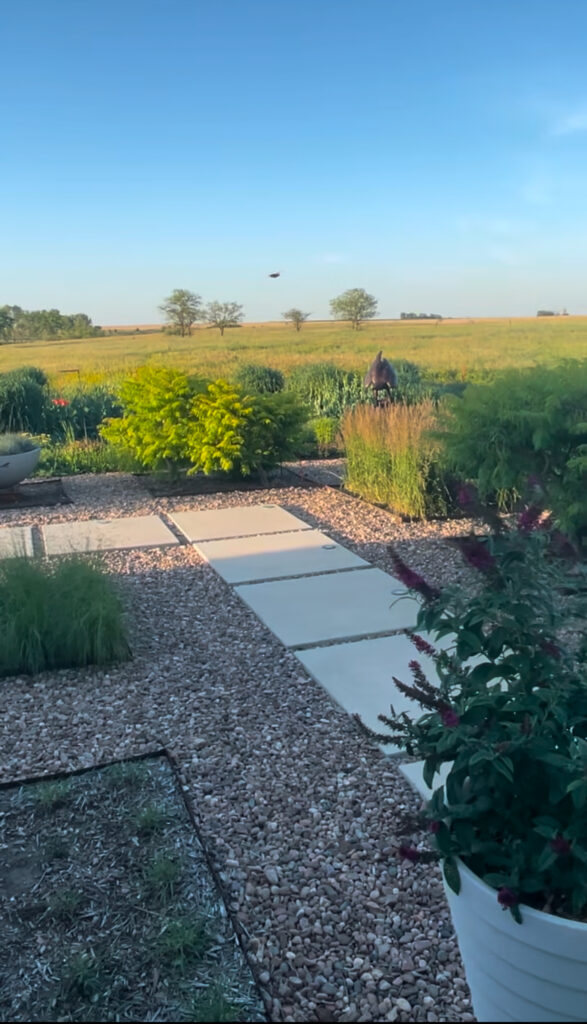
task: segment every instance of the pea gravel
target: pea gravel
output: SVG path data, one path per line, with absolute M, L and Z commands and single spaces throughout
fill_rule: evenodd
M 191 547 L 183 544 L 177 548 L 108 553 L 103 564 L 115 575 L 126 605 L 133 661 L 105 670 L 69 670 L 3 680 L 0 689 L 1 781 L 86 766 L 167 746 L 180 763 L 186 791 L 228 895 L 229 906 L 243 927 L 250 960 L 263 992 L 270 1021 L 473 1021 L 469 996 L 437 866 L 401 863 L 395 851 L 401 842 L 426 843 L 417 821 L 419 802 L 398 771 L 398 758 L 382 755 L 247 608 Z M 385 546 L 392 541 L 410 565 L 436 584 L 472 581 L 445 537 L 467 532 L 467 521 L 412 525 L 330 487 L 277 487 L 268 492 L 236 492 L 187 498 L 152 498 L 137 478 L 123 474 L 69 478 L 63 483 L 74 504 L 55 508 L 0 512 L 0 526 L 157 513 L 165 517 L 171 510 L 214 508 L 273 501 L 384 569 L 392 569 Z

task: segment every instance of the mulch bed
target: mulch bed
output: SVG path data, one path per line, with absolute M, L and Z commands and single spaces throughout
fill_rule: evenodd
M 175 480 L 163 474 L 135 474 L 136 478 L 142 483 L 153 497 L 178 497 L 249 491 L 265 491 L 280 487 L 298 487 L 312 488 L 318 486 L 315 482 L 291 472 L 284 467 L 271 472 L 264 481 L 257 477 L 245 478 L 231 478 L 224 474 L 195 474 L 191 476 L 183 475 Z
M 170 761 L 163 755 L 119 763 L 50 781 L 39 781 L 0 789 L 0 923 L 3 939 L 0 948 L 0 1021 L 266 1021 L 261 999 L 183 800 Z
M 66 495 L 61 478 L 51 478 L 49 479 L 23 483 L 13 488 L 0 489 L 0 510 L 5 509 L 12 510 L 22 508 L 53 506 L 72 503 L 71 499 Z

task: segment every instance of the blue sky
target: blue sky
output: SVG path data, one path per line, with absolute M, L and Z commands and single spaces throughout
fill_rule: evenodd
M 98 324 L 158 321 L 157 306 L 174 287 L 187 287 L 209 299 L 241 301 L 248 320 L 275 319 L 293 304 L 321 318 L 329 315 L 329 299 L 350 287 L 364 287 L 378 298 L 381 316 L 397 316 L 401 310 L 432 311 L 447 315 L 525 315 L 543 307 L 587 313 L 587 3 L 583 0 L 137 0 L 23 0 L 3 10 L 0 100 L 2 118 L 0 302 L 87 312 Z

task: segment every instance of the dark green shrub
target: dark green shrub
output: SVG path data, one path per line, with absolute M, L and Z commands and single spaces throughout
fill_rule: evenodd
M 79 558 L 38 563 L 22 558 L 0 560 L 0 676 L 24 673 L 33 674 L 47 669 L 108 664 L 128 657 L 129 651 L 122 619 L 122 608 L 111 582 L 95 565 Z
M 163 367 L 145 366 L 136 371 L 134 375 L 123 382 L 120 391 L 120 400 L 124 413 L 123 417 L 109 419 L 100 427 L 99 434 L 114 446 L 127 452 L 145 468 L 173 470 L 189 466 L 188 435 L 193 417 L 193 406 L 195 397 L 206 388 L 206 383 L 199 378 L 189 376 L 181 371 Z
M 502 506 L 512 497 L 524 493 L 528 477 L 534 476 L 541 483 L 546 502 L 560 527 L 577 541 L 587 539 L 587 489 L 585 485 L 587 470 L 587 362 L 570 361 L 555 368 L 540 367 L 504 371 L 492 383 L 471 385 L 461 398 L 449 401 L 440 432 L 446 459 L 457 475 L 475 482 L 483 499 L 496 494 Z
M 47 388 L 47 379 L 44 372 L 34 367 L 25 367 L 0 374 L 0 432 L 22 432 L 36 434 L 45 433 L 47 418 L 50 412 L 49 396 Z
M 284 375 L 278 370 L 266 366 L 254 364 L 243 364 L 235 373 L 234 380 L 245 393 L 260 394 L 275 393 L 283 391 L 285 382 Z
M 437 444 L 429 439 L 429 431 L 436 423 L 434 403 L 429 401 L 413 406 L 395 403 L 380 408 L 364 405 L 348 411 L 342 421 L 341 430 L 347 461 L 345 483 L 347 489 L 370 501 L 384 505 L 401 515 L 423 519 L 447 515 L 451 509 L 451 500 Z
M 366 393 L 363 387 L 363 376 L 358 372 L 344 370 L 332 364 L 321 363 L 301 366 L 295 369 L 287 380 L 287 390 L 295 394 L 300 401 L 307 406 L 314 417 L 341 417 L 346 409 L 366 400 Z

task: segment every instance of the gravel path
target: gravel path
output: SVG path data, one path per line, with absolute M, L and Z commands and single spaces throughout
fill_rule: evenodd
M 264 992 L 271 1021 L 472 1021 L 469 995 L 436 867 L 401 863 L 394 852 L 401 841 L 426 842 L 414 821 L 419 802 L 398 772 L 396 760 L 382 755 L 258 620 L 189 545 L 176 548 L 110 553 L 103 560 L 117 578 L 127 605 L 133 661 L 109 670 L 65 671 L 3 681 L 0 688 L 2 780 L 78 767 L 167 745 L 182 766 L 187 791 L 229 895 L 230 906 L 247 932 L 249 953 Z M 0 513 L 0 526 L 141 514 L 275 501 L 385 570 L 391 568 L 385 545 L 392 540 L 412 566 L 437 583 L 470 578 L 442 536 L 465 533 L 469 523 L 409 524 L 330 488 L 288 488 L 187 498 L 153 499 L 135 478 L 116 473 L 107 477 L 77 477 L 65 481 L 73 505 Z

